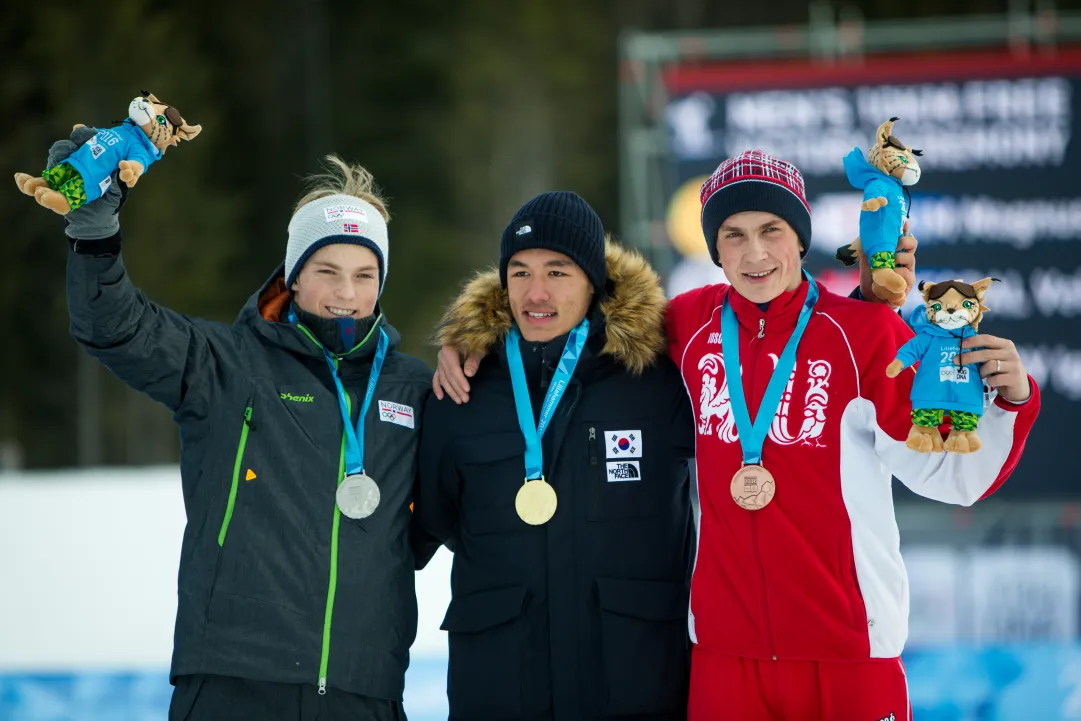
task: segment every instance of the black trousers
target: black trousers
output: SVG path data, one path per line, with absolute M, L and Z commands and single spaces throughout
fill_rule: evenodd
M 319 695 L 315 685 L 276 683 L 213 675 L 190 675 L 177 677 L 169 711 L 168 721 L 407 721 L 401 702 L 360 696 L 329 688 L 325 695 Z

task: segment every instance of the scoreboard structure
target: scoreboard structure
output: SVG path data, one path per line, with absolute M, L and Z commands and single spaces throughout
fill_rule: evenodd
M 988 293 L 989 312 L 980 330 L 1013 339 L 1043 392 L 1043 409 L 1015 477 L 999 495 L 1034 500 L 1081 499 L 1081 460 L 1074 456 L 1074 429 L 1081 425 L 1081 14 L 1036 14 L 870 25 L 854 19 L 813 24 L 805 28 L 770 28 L 691 34 L 626 35 L 621 42 L 621 238 L 642 250 L 666 280 L 671 295 L 724 277 L 710 262 L 700 230 L 698 188 L 722 159 L 755 147 L 795 163 L 805 175 L 814 231 L 806 265 L 818 280 L 844 294 L 857 284 L 857 274 L 833 260 L 836 249 L 857 237 L 861 191 L 848 185 L 841 159 L 856 146 L 866 151 L 880 122 L 896 115 L 895 135 L 923 152 L 921 181 L 911 188 L 911 228 L 919 241 L 918 278 L 929 279 L 999 277 Z M 913 292 L 906 313 L 922 299 Z

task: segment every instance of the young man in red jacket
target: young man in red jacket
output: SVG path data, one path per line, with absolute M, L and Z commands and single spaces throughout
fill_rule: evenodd
M 696 449 L 700 506 L 698 548 L 692 585 L 689 627 L 693 644 L 689 721 L 724 718 L 736 721 L 909 719 L 911 714 L 901 653 L 908 633 L 909 594 L 891 496 L 891 474 L 921 496 L 966 506 L 994 492 L 1013 471 L 1039 409 L 1039 392 L 1010 341 L 981 333 L 962 342 L 966 363 L 981 363 L 981 376 L 998 393 L 979 421 L 984 447 L 976 453 L 917 453 L 904 445 L 910 426 L 912 371 L 890 380 L 885 370 L 913 332 L 892 310 L 832 294 L 803 272 L 802 261 L 811 239 L 811 221 L 802 176 L 792 164 L 753 150 L 723 162 L 702 188 L 702 226 L 711 256 L 732 284 L 692 289 L 670 301 L 668 316 L 669 353 L 680 369 L 696 411 Z

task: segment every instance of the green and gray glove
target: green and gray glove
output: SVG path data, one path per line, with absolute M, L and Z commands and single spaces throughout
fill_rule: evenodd
M 119 232 L 119 210 L 125 200 L 127 187 L 119 181 L 117 171 L 113 171 L 111 187 L 98 199 L 66 214 L 65 218 L 67 225 L 65 232 L 68 237 L 77 240 L 93 241 L 111 237 Z M 55 142 L 48 151 L 47 169 L 51 168 L 64 160 L 98 132 L 96 128 L 84 126 L 73 130 L 69 139 Z

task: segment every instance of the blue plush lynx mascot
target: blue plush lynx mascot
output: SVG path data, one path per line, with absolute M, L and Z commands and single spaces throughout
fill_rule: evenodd
M 921 171 L 917 158 L 923 151 L 910 149 L 892 134 L 893 125 L 898 120 L 895 116 L 878 127 L 875 144 L 870 148 L 866 160 L 857 146 L 842 160 L 846 175 L 852 186 L 863 190 L 859 228 L 860 234 L 854 243 L 838 249 L 837 258 L 847 265 L 855 265 L 859 253 L 866 255 L 872 271 L 873 289 L 877 296 L 895 305 L 902 303 L 908 290 L 905 280 L 895 271 L 895 251 L 899 239 L 908 232 L 909 204 L 905 188 L 919 182 Z
M 35 177 L 25 173 L 15 173 L 16 184 L 23 193 L 34 196 L 38 203 L 62 215 L 93 201 L 109 190 L 114 172 L 125 186 L 132 187 L 153 162 L 161 158 L 167 148 L 178 144 L 179 140 L 191 140 L 200 133 L 201 125 L 189 126 L 176 108 L 163 103 L 150 93 L 144 90 L 142 96 L 134 98 L 129 105 L 129 117 L 119 126 L 100 130 L 63 161 L 45 170 L 41 176 Z M 83 127 L 78 123 L 73 129 Z
M 954 358 L 961 352 L 962 339 L 976 335 L 984 312 L 988 310 L 982 301 L 994 278 L 986 278 L 972 284 L 951 280 L 935 283 L 921 282 L 919 286 L 925 301 L 925 308 L 913 310 L 910 323 L 916 335 L 902 346 L 886 370 L 887 377 L 894 378 L 904 369 L 919 361 L 911 391 L 913 425 L 906 441 L 907 447 L 923 453 L 945 451 L 966 453 L 978 450 L 982 444 L 976 432 L 984 407 L 984 386 L 977 364 L 956 365 Z M 946 414 L 950 416 L 951 430 L 944 444 L 938 430 Z

